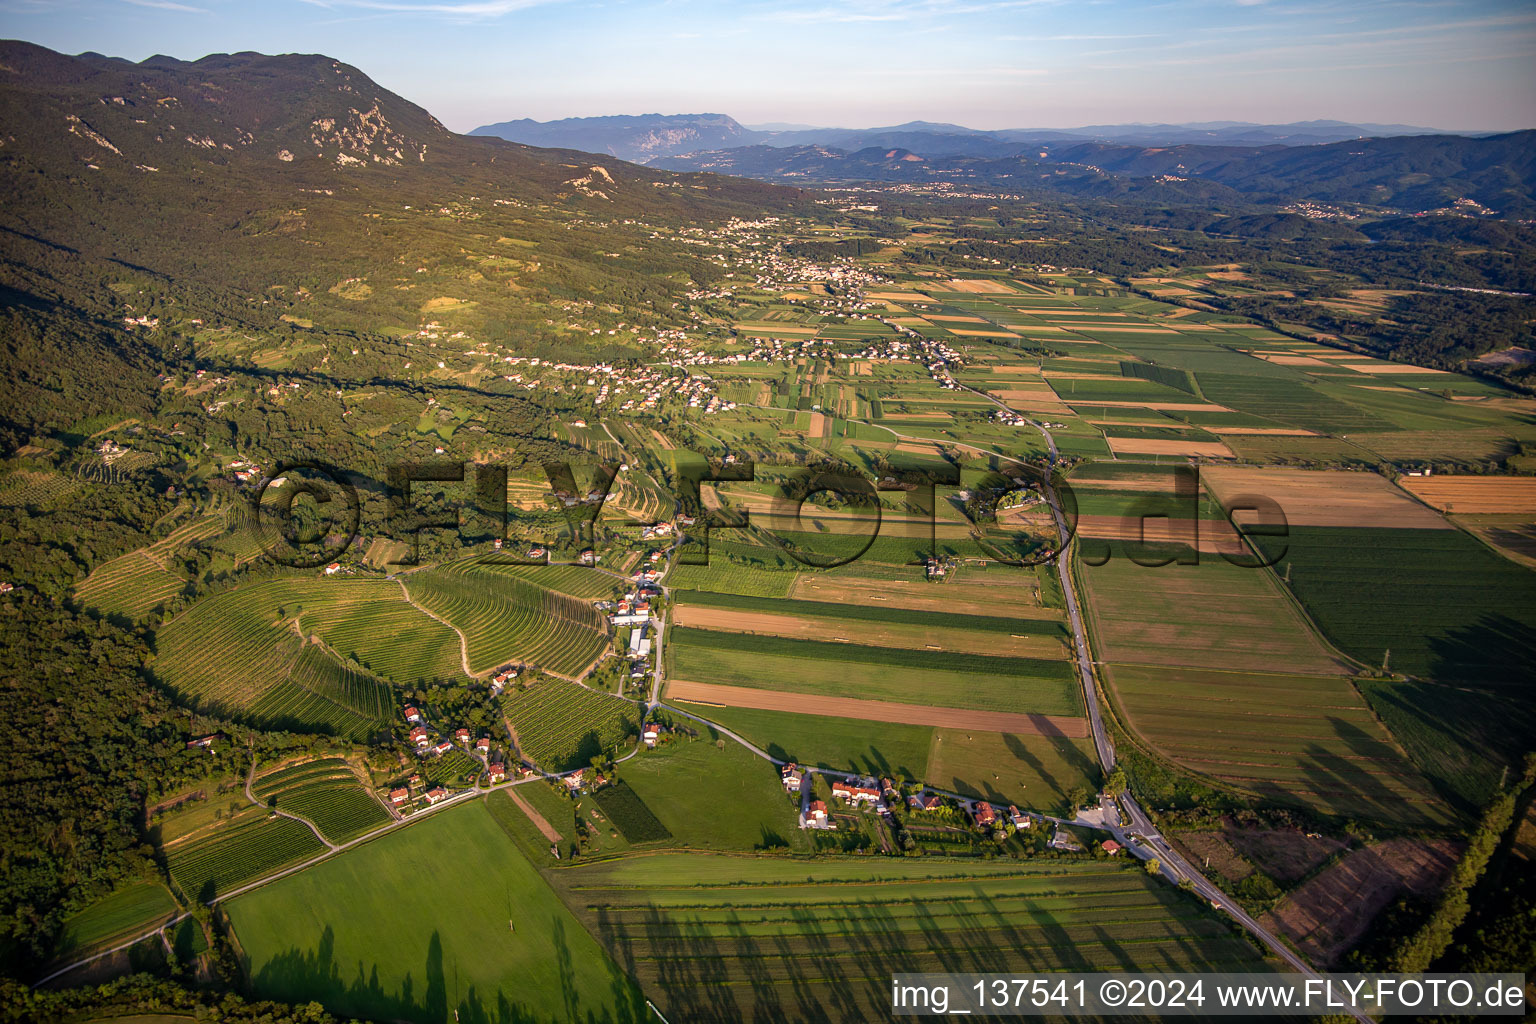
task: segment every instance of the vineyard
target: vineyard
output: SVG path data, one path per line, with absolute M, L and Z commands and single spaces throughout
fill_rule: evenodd
M 378 802 L 363 789 L 345 761 L 339 758 L 322 758 L 272 772 L 256 779 L 253 789 L 258 798 L 279 810 L 308 818 L 331 842 L 342 843 L 389 822 L 390 816 Z
M 311 609 L 307 604 L 299 620 L 305 635 L 316 635 L 343 657 L 351 657 L 372 672 L 405 687 L 462 678 L 458 638 L 451 629 L 408 604 L 398 585 L 391 581 L 330 581 L 323 585 L 328 589 L 337 589 L 344 582 L 351 599 L 335 605 L 328 602 Z
M 306 599 L 319 604 L 329 587 L 320 581 L 278 579 L 204 598 L 158 631 L 152 669 L 162 681 L 194 706 L 235 714 L 279 727 L 360 737 L 385 726 L 390 697 L 386 685 L 316 647 L 306 645 L 290 625 L 290 618 Z
M 595 791 L 594 799 L 603 812 L 629 843 L 638 843 L 671 838 L 672 834 L 655 815 L 640 796 L 621 780 Z
M 466 639 L 470 667 L 477 673 L 514 661 L 531 664 L 555 675 L 574 676 L 597 658 L 609 644 L 605 624 L 596 611 L 584 601 L 537 586 L 502 569 L 468 561 L 411 574 L 406 582 L 414 599 L 461 630 Z
M 219 826 L 212 832 L 166 848 L 164 852 L 172 878 L 188 900 L 205 901 L 281 868 L 323 853 L 324 847 L 304 823 L 290 819 L 275 817 L 253 808 Z
M 182 525 L 154 544 L 103 563 L 95 568 L 88 577 L 76 586 L 74 596 L 81 605 L 109 614 L 118 614 L 134 620 L 141 620 L 183 590 L 187 580 L 169 568 L 171 560 L 181 548 L 216 535 L 225 529 L 226 520 L 222 514 L 208 513 Z
M 524 690 L 513 690 L 501 699 L 502 708 L 518 735 L 523 754 L 547 771 L 562 771 L 580 767 L 608 748 L 623 743 L 639 731 L 640 707 L 634 702 L 559 680 L 546 680 Z
M 1085 861 L 967 862 L 935 858 L 790 861 L 689 854 L 663 855 L 553 870 L 551 882 L 619 963 L 633 964 L 640 983 L 674 1019 L 734 1021 L 775 1017 L 786 1006 L 839 1006 L 839 1019 L 884 1019 L 888 1014 L 891 972 L 1012 972 L 1117 970 L 1132 961 L 1173 970 L 1260 970 L 1261 962 L 1252 946 L 1201 905 L 1132 866 Z

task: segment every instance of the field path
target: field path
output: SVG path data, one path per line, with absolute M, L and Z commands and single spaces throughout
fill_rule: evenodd
M 506 790 L 508 796 L 523 812 L 545 837 L 553 843 L 559 843 L 562 838 L 561 834 L 530 804 L 514 789 Z
M 288 818 L 302 823 L 308 827 L 322 844 L 327 847 L 328 852 L 335 852 L 341 847 L 330 841 L 318 828 L 314 823 L 305 817 L 272 807 L 271 813 L 281 817 Z M 255 775 L 256 761 L 253 753 L 250 767 L 245 781 L 244 790 L 245 795 L 250 802 L 259 808 L 265 808 L 264 804 L 255 796 L 252 787 Z
M 406 602 L 426 615 L 450 628 L 459 638 L 460 644 L 461 666 L 466 676 L 472 679 L 477 678 L 476 674 L 471 668 L 468 656 L 467 643 L 467 637 L 456 625 L 417 602 L 410 593 L 404 581 L 397 577 L 391 577 L 400 585 Z

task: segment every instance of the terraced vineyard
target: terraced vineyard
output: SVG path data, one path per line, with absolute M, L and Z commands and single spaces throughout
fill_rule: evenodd
M 558 869 L 549 874 L 558 892 L 620 963 L 629 965 L 644 989 L 669 1018 L 696 1021 L 799 1018 L 798 1006 L 840 1007 L 839 1019 L 884 1019 L 889 1009 L 892 972 L 1117 970 L 1129 963 L 1168 970 L 1263 970 L 1253 947 L 1200 903 L 1153 879 L 1134 865 L 1087 861 L 951 861 L 934 858 L 807 862 L 667 853 L 656 857 Z
M 204 598 L 155 634 L 156 654 L 151 667 L 164 683 L 194 705 L 281 727 L 360 737 L 385 726 L 390 697 L 386 685 L 318 648 L 305 644 L 287 618 L 307 602 L 322 603 L 330 598 L 327 582 L 280 578 Z
M 343 738 L 366 739 L 386 728 L 391 714 L 389 689 L 372 676 L 338 660 L 318 647 L 307 645 L 300 649 L 285 678 L 262 695 L 250 708 L 249 715 L 276 728 L 289 728 L 295 731 L 311 731 L 320 726 Z
M 546 771 L 562 771 L 580 767 L 608 747 L 621 744 L 637 733 L 641 717 L 639 705 L 632 701 L 559 680 L 546 680 L 524 690 L 512 690 L 501 698 L 502 708 L 517 733 L 522 752 Z
M 262 776 L 255 780 L 253 791 L 264 803 L 276 798 L 275 808 L 307 818 L 332 842 L 341 843 L 387 823 L 391 818 L 380 803 L 365 791 L 344 760 L 337 758 L 323 758 L 285 768 Z
M 253 808 L 203 834 L 166 848 L 164 852 L 173 880 L 189 900 L 205 901 L 289 865 L 320 854 L 325 849 L 309 828 L 301 822 L 281 817 L 270 817 L 266 812 Z
M 587 602 L 537 586 L 508 571 L 471 560 L 411 574 L 405 582 L 414 600 L 460 628 L 466 639 L 471 670 L 478 673 L 511 661 L 526 662 L 555 675 L 574 676 L 595 660 L 609 644 L 604 621 Z
M 216 535 L 226 528 L 225 516 L 211 512 L 182 525 L 154 544 L 103 563 L 75 587 L 74 598 L 84 606 L 109 614 L 118 614 L 134 620 L 142 619 L 180 592 L 187 582 L 183 576 L 168 569 L 169 560 L 181 548 Z

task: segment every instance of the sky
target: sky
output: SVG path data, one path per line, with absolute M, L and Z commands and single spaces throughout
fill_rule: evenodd
M 746 124 L 777 122 L 860 128 L 924 119 L 986 129 L 1234 120 L 1276 123 L 1322 119 L 1487 131 L 1536 127 L 1536 4 L 1528 0 L 847 0 L 350 0 L 0 0 L 0 33 L 69 53 L 95 51 L 139 61 L 159 52 L 188 61 L 216 51 L 321 52 L 357 67 L 380 84 L 425 107 L 455 131 L 510 119 L 653 113 L 723 112 Z

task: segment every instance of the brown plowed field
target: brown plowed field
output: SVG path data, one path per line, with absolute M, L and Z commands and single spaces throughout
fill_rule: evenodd
M 838 697 L 814 696 L 672 679 L 667 686 L 668 698 L 730 706 L 832 717 L 1003 733 L 1084 738 L 1088 735 L 1086 718 L 977 711 Z
M 1446 840 L 1424 842 L 1408 839 L 1392 839 L 1355 852 L 1303 885 L 1264 918 L 1264 923 L 1284 933 L 1305 953 L 1324 966 L 1355 944 L 1368 928 L 1373 918 L 1405 889 L 1423 895 L 1434 891 L 1442 884 L 1458 854 L 1458 846 Z
M 1511 514 L 1536 513 L 1536 477 L 1458 476 L 1432 476 L 1428 477 L 1404 477 L 1399 480 L 1401 486 L 1425 502 L 1444 512 L 1490 514 Z
M 1454 528 L 1440 516 L 1405 495 L 1382 476 L 1367 472 L 1292 470 L 1213 466 L 1205 468 L 1202 475 L 1208 489 L 1224 506 L 1241 495 L 1263 495 L 1279 504 L 1291 526 L 1319 526 L 1442 529 Z
M 1116 454 L 1141 454 L 1193 456 L 1223 458 L 1234 458 L 1234 453 L 1222 442 L 1205 442 L 1189 440 L 1173 440 L 1138 438 L 1120 438 L 1111 436 L 1105 439 Z

